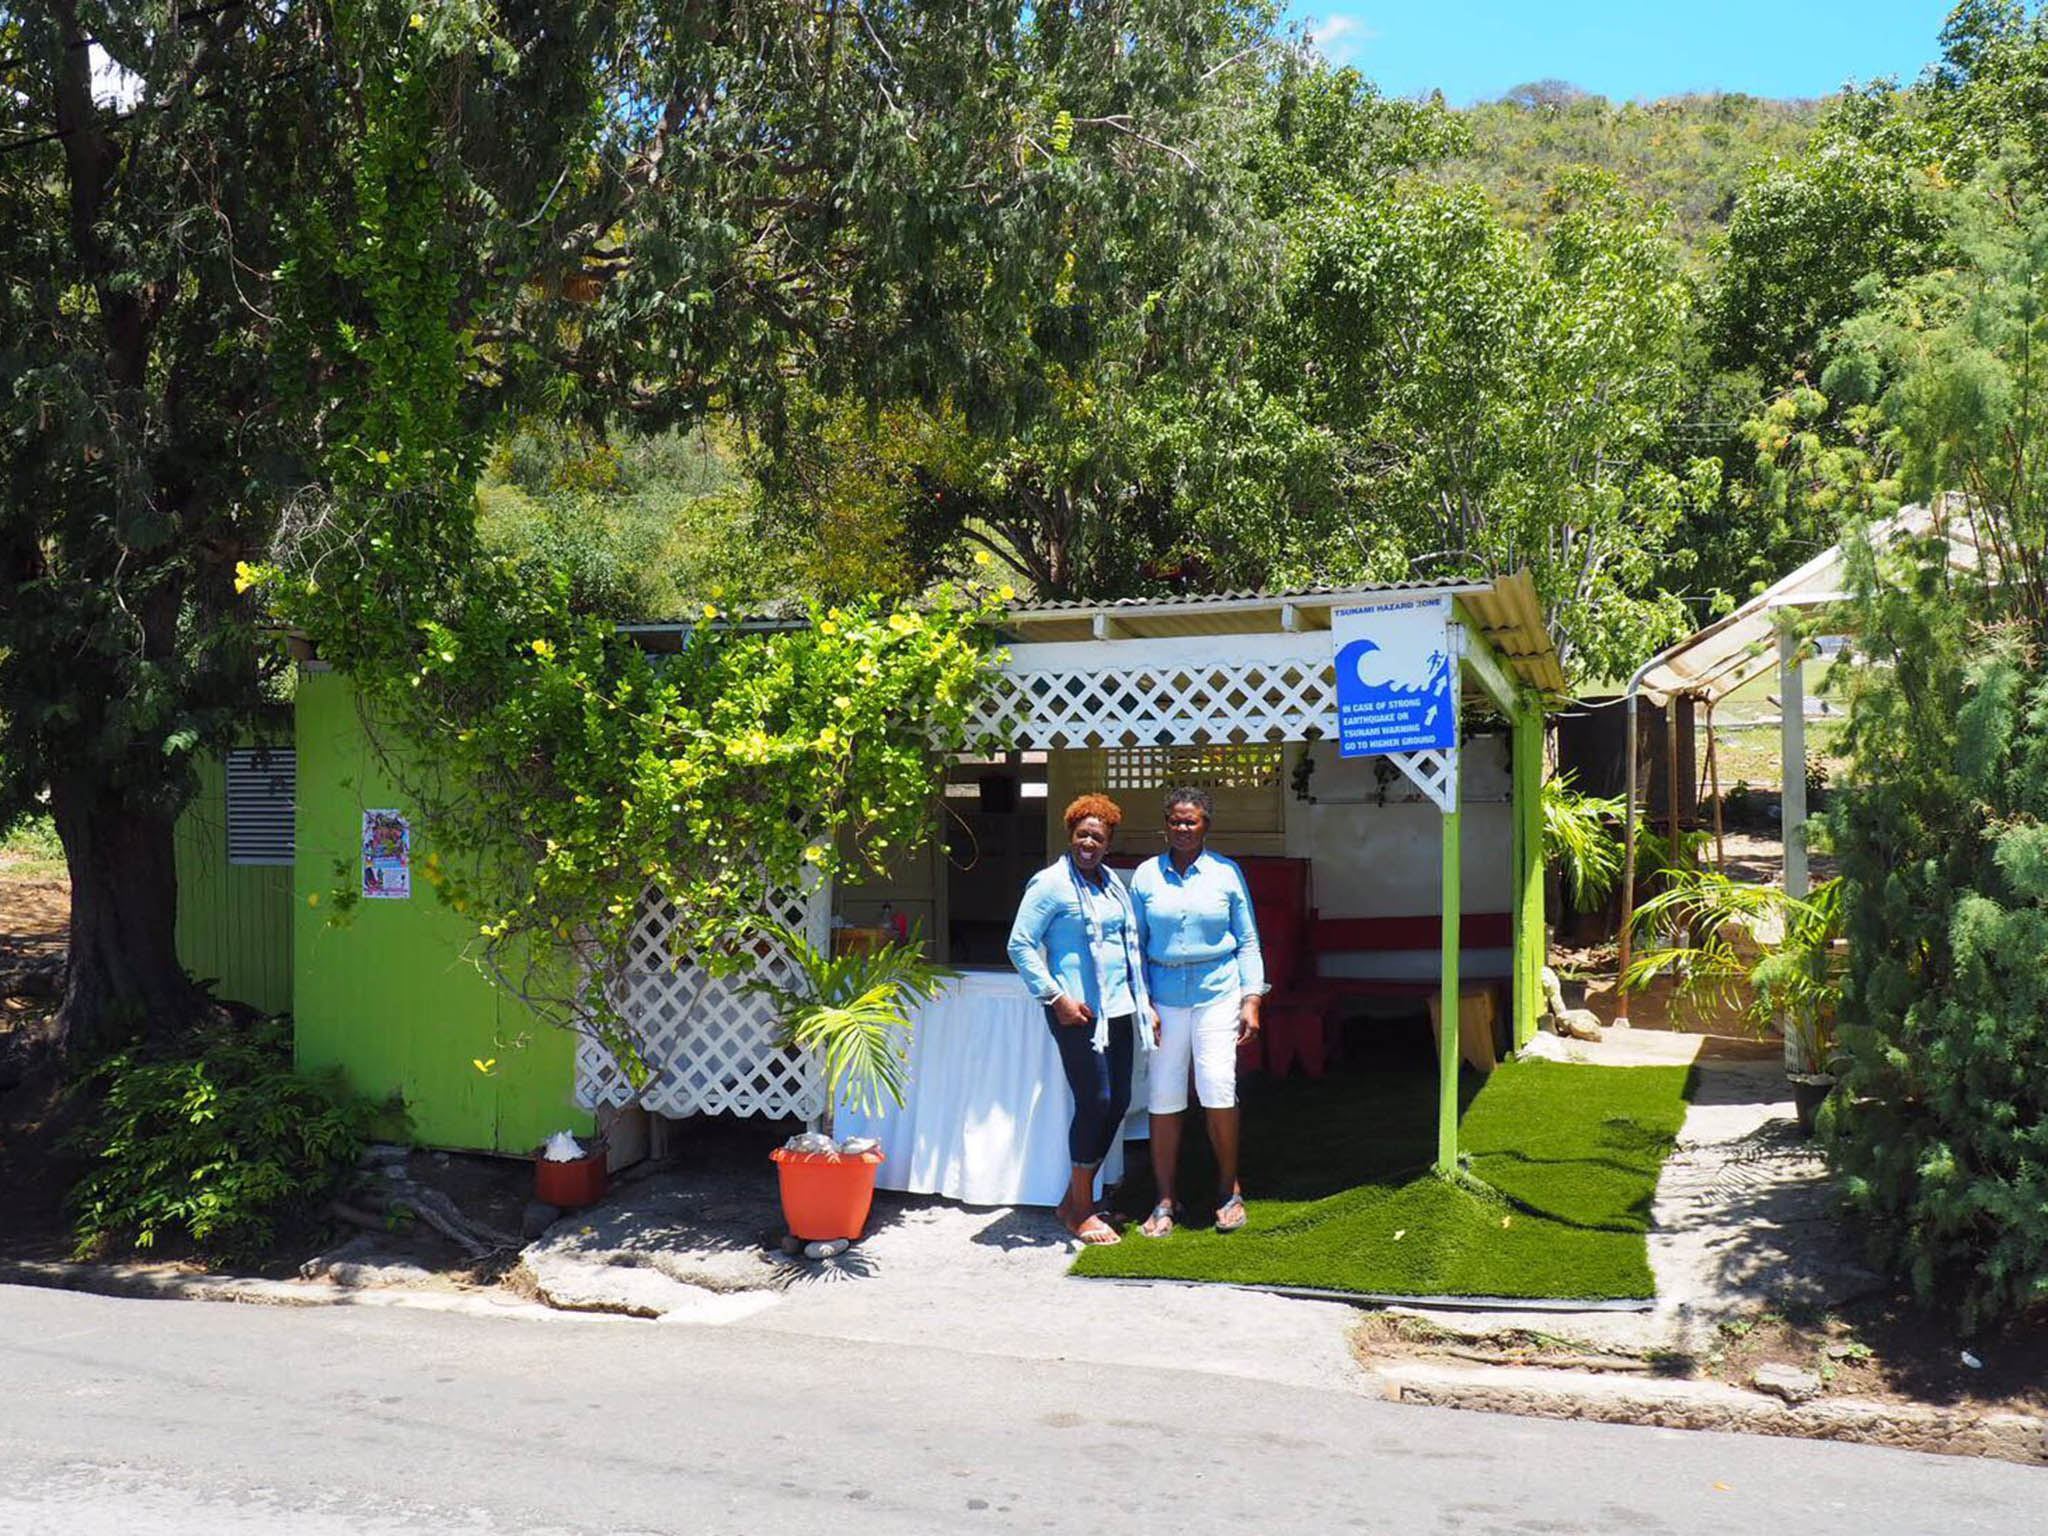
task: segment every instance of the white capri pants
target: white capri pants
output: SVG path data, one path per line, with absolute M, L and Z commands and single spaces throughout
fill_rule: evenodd
M 1234 995 L 1200 1006 L 1156 1005 L 1161 1022 L 1161 1038 L 1148 1063 L 1148 1111 L 1156 1115 L 1185 1111 L 1191 1063 L 1198 1100 L 1205 1109 L 1231 1108 L 1237 1103 L 1235 1078 L 1240 1000 Z

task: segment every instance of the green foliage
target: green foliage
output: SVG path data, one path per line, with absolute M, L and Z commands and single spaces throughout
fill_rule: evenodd
M 925 962 L 922 943 L 914 940 L 838 955 L 814 945 L 804 933 L 782 924 L 767 924 L 759 931 L 789 955 L 797 972 L 793 985 L 756 977 L 746 989 L 767 996 L 779 1006 L 782 1044 L 814 1055 L 824 1067 L 827 1128 L 842 1103 L 872 1117 L 886 1105 L 902 1107 L 908 1066 L 909 1008 L 938 997 L 956 972 Z
M 613 434 L 606 438 L 529 426 L 498 446 L 478 488 L 479 534 L 484 550 L 514 556 L 526 581 L 543 585 L 566 575 L 571 611 L 622 621 L 663 619 L 693 612 L 706 601 L 751 608 L 781 594 L 787 580 L 787 556 L 764 542 L 754 493 L 734 458 L 708 433 Z
M 469 69 L 517 68 L 513 14 L 477 13 L 467 34 L 425 25 L 371 31 L 377 77 L 362 101 L 360 176 L 340 208 L 302 208 L 283 311 L 291 356 L 347 359 L 348 403 L 321 418 L 322 515 L 296 528 L 274 564 L 245 572 L 356 684 L 424 828 L 424 875 L 477 926 L 480 961 L 548 1018 L 598 1036 L 633 1070 L 640 1057 L 606 989 L 583 981 L 623 970 L 639 904 L 653 890 L 677 912 L 676 953 L 726 974 L 751 964 L 745 938 L 771 890 L 890 859 L 928 831 L 933 754 L 956 748 L 987 662 L 978 638 L 982 597 L 809 605 L 807 624 L 749 627 L 709 595 L 660 658 L 584 612 L 604 583 L 490 557 L 477 541 L 472 490 L 494 427 L 514 407 L 596 422 L 691 420 L 713 410 L 780 452 L 810 397 L 955 409 L 987 433 L 1021 432 L 1100 357 L 1174 356 L 1241 284 L 1228 240 L 1241 178 L 1197 159 L 1234 117 L 1271 23 L 1263 8 L 1204 0 L 1085 9 L 865 7 L 856 15 L 764 1 L 686 20 L 653 5 L 627 49 L 564 36 L 591 83 L 604 155 L 567 154 L 556 195 L 465 229 L 434 210 L 500 206 L 441 150 L 442 105 L 469 101 Z M 603 449 L 557 453 L 542 496 L 609 496 L 617 481 Z M 574 255 L 558 265 L 536 255 L 527 224 L 544 216 Z M 497 251 L 525 285 L 465 287 Z M 606 574 L 602 547 L 581 564 L 583 578 Z
M 1687 624 L 1682 609 L 1650 584 L 1686 507 L 1712 492 L 1718 470 L 1710 462 L 1665 469 L 1661 450 L 1682 399 L 1689 296 L 1656 212 L 1633 202 L 1607 179 L 1587 173 L 1562 190 L 1563 211 L 1540 251 L 1506 230 L 1478 192 L 1409 182 L 1365 198 L 1327 198 L 1305 218 L 1281 298 L 1290 350 L 1275 353 L 1275 376 L 1293 379 L 1299 413 L 1330 435 L 1342 469 L 1350 539 L 1412 574 L 1492 576 L 1529 568 L 1569 666 L 1597 675 L 1620 675 Z
M 1559 874 L 1572 907 L 1582 910 L 1605 901 L 1620 880 L 1625 849 L 1609 828 L 1623 816 L 1621 797 L 1593 797 L 1572 789 L 1572 775 L 1567 773 L 1544 782 L 1541 793 L 1545 865 Z
M 1914 120 L 1888 108 L 1876 126 L 1867 121 L 1873 102 L 1852 98 L 1828 120 L 1802 157 L 1759 170 L 1737 200 L 1708 302 L 1710 340 L 1719 366 L 1751 370 L 1774 387 L 1819 380 L 1830 332 L 1860 308 L 1859 295 L 1867 284 L 1889 285 L 1927 268 L 1941 249 L 1942 219 L 1932 200 L 1939 181 L 1929 172 L 1932 147 Z
M 990 423 L 961 396 L 912 412 L 846 397 L 820 399 L 792 419 L 815 429 L 815 440 L 768 474 L 771 510 L 818 553 L 814 569 L 828 594 L 866 570 L 885 588 L 963 572 L 978 553 L 1002 564 L 1019 585 L 1049 597 L 1221 589 L 1297 579 L 1400 576 L 1406 562 L 1348 525 L 1343 470 L 1332 433 L 1301 410 L 1298 357 L 1274 308 L 1277 273 L 1304 215 L 1333 193 L 1364 198 L 1462 143 L 1455 116 L 1439 106 L 1387 101 L 1353 71 L 1331 69 L 1297 49 L 1274 46 L 1183 147 L 1202 165 L 1211 241 L 1193 244 L 1169 230 L 1129 240 L 1116 289 L 1092 295 L 1070 260 L 1046 274 L 1057 302 L 1103 311 L 1089 320 L 1090 356 L 1033 370 L 1028 385 L 1038 408 L 1027 422 Z
M 1680 996 L 1705 997 L 1742 1010 L 1759 1033 L 1782 1027 L 1797 1059 L 1819 1072 L 1833 1064 L 1845 960 L 1841 947 L 1843 911 L 1840 881 L 1822 881 L 1804 898 L 1792 898 L 1781 887 L 1737 881 L 1710 869 L 1680 868 L 1664 871 L 1664 889 L 1638 906 L 1630 922 L 1641 946 L 1621 980 L 1623 989 L 1641 989 L 1666 970 L 1680 974 Z
M 67 871 L 62 845 L 47 814 L 32 814 L 25 817 L 0 839 L 0 870 L 17 879 L 61 879 Z
M 1644 202 L 1669 207 L 1675 233 L 1696 261 L 1705 257 L 1712 238 L 1725 228 L 1737 195 L 1754 166 L 1797 153 L 1820 114 L 1813 102 L 1765 100 L 1737 94 L 1682 95 L 1653 102 L 1616 103 L 1556 82 L 1544 82 L 1512 90 L 1498 101 L 1477 104 L 1457 114 L 1474 142 L 1470 152 L 1445 163 L 1444 178 L 1481 186 L 1512 229 L 1539 237 L 1559 212 L 1553 192 L 1572 172 L 1589 167 L 1607 171 Z
M 1844 1090 L 1824 1124 L 1847 1190 L 1881 1257 L 1909 1277 L 1922 1298 L 1958 1309 L 1967 1328 L 2012 1318 L 2048 1300 L 2048 1086 L 2048 882 L 2041 827 L 2048 822 L 2048 582 L 2041 565 L 2048 510 L 2037 469 L 2048 449 L 2041 371 L 2048 349 L 2048 208 L 1994 166 L 1954 222 L 1966 266 L 1917 281 L 1851 326 L 1847 339 L 1879 388 L 1874 397 L 1900 461 L 1900 489 L 1917 496 L 1956 486 L 1967 494 L 1939 500 L 1928 537 L 1852 546 L 1855 646 L 1846 741 L 1852 764 L 1828 818 L 1841 866 L 1850 961 L 1843 997 Z M 1975 535 L 1995 581 L 1950 559 L 1950 529 Z
M 1105 337 L 1138 332 L 1171 357 L 1242 284 L 1227 280 L 1243 248 L 1218 237 L 1245 204 L 1241 170 L 1207 163 L 1274 41 L 1269 7 L 1230 0 L 1123 0 L 1082 8 L 744 0 L 708 9 L 671 1 L 340 0 L 335 5 L 201 8 L 154 1 L 10 13 L 0 74 L 14 115 L 0 188 L 0 818 L 50 790 L 66 840 L 115 851 L 127 899 L 106 905 L 114 939 L 74 957 L 103 1028 L 116 1011 L 193 1012 L 204 999 L 175 979 L 171 826 L 195 786 L 191 757 L 246 730 L 280 661 L 240 567 L 269 560 L 358 596 L 373 574 L 394 626 L 353 653 L 407 675 L 425 622 L 455 623 L 477 547 L 473 493 L 491 444 L 516 420 L 694 427 L 714 413 L 777 441 L 794 379 L 830 398 L 953 400 L 980 425 L 1022 424 Z M 617 594 L 636 545 L 568 546 L 568 514 L 538 520 L 585 600 Z M 133 86 L 126 106 L 94 100 L 93 50 Z M 1171 294 L 1154 294 L 1162 266 L 1186 271 Z M 735 512 L 706 531 L 729 550 Z
M 376 1106 L 350 1094 L 338 1073 L 304 1075 L 294 1072 L 288 1020 L 272 1018 L 252 1024 L 217 1024 L 160 1050 L 122 1050 L 93 1068 L 82 1086 L 103 1096 L 102 1105 L 77 1140 L 94 1165 L 71 1194 L 79 1255 L 93 1257 L 121 1247 L 149 1250 L 161 1241 L 187 1240 L 206 1255 L 235 1260 L 261 1254 L 284 1222 L 317 1208 L 355 1166 L 379 1112 Z

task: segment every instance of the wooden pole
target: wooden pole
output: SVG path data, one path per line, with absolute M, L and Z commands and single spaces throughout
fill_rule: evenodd
M 1635 902 L 1635 868 L 1637 845 L 1637 803 L 1639 770 L 1638 691 L 1643 674 L 1643 668 L 1630 680 L 1625 703 L 1625 795 L 1624 848 L 1618 958 L 1615 1026 L 1628 1027 L 1628 995 L 1620 980 L 1628 974 L 1632 950 L 1631 933 Z
M 1718 777 L 1718 741 L 1714 719 L 1714 712 L 1717 701 L 1710 701 L 1706 709 L 1705 720 L 1708 768 L 1714 809 L 1714 829 L 1717 873 L 1725 875 L 1725 855 L 1723 806 Z
M 1677 712 L 1681 696 L 1674 694 L 1665 702 L 1668 818 L 1667 823 L 1671 865 L 1673 869 L 1684 868 L 1685 862 L 1680 816 L 1680 778 L 1678 768 L 1678 748 L 1679 738 Z
M 1803 669 L 1798 640 L 1790 614 L 1780 614 L 1778 637 L 1780 673 L 1781 724 L 1781 819 L 1784 866 L 1784 888 L 1788 896 L 1803 899 L 1810 893 L 1805 828 L 1807 810 L 1806 794 Z

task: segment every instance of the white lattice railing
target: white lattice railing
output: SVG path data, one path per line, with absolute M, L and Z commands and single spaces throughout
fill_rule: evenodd
M 823 1110 L 823 1090 L 809 1057 L 776 1047 L 772 1002 L 742 990 L 749 977 L 717 979 L 674 957 L 669 942 L 675 926 L 674 908 L 653 888 L 643 897 L 626 970 L 613 981 L 620 1010 L 654 1076 L 637 1096 L 624 1070 L 603 1046 L 587 1038 L 578 1043 L 575 1097 L 585 1109 L 636 1103 L 666 1116 L 719 1113 L 813 1119 Z M 829 889 L 822 884 L 812 892 L 782 892 L 770 903 L 770 915 L 821 944 L 829 940 Z M 756 972 L 778 981 L 791 980 L 793 963 L 785 952 L 771 947 Z
M 970 737 L 1022 750 L 1144 748 L 1335 739 L 1337 732 L 1335 675 L 1327 634 L 1028 643 L 1014 647 L 970 723 Z M 1453 750 L 1386 754 L 1439 809 L 1448 812 L 1459 804 L 1457 753 Z

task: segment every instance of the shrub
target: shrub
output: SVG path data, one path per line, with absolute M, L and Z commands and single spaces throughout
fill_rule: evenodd
M 124 1246 L 147 1250 L 164 1238 L 186 1238 L 205 1255 L 237 1259 L 257 1253 L 273 1239 L 281 1222 L 318 1206 L 357 1163 L 378 1108 L 348 1091 L 337 1073 L 301 1074 L 292 1069 L 289 1027 L 281 1018 L 249 1024 L 211 1024 L 159 1052 L 121 1051 L 91 1070 L 85 1086 L 105 1094 L 101 1113 L 77 1137 L 94 1166 L 72 1193 L 77 1254 L 84 1258 Z
M 1572 776 L 1568 772 L 1543 783 L 1541 794 L 1545 862 L 1558 874 L 1573 907 L 1582 910 L 1605 902 L 1619 882 L 1623 861 L 1623 847 L 1608 828 L 1623 815 L 1620 797 L 1595 797 L 1572 789 Z
M 1881 659 L 1915 663 L 1868 669 L 1854 704 L 1855 772 L 1830 815 L 1842 871 L 1851 955 L 1843 1005 L 1844 1090 L 1823 1123 L 1853 1208 L 1866 1219 L 1880 1256 L 1906 1274 L 1922 1299 L 1958 1305 L 1966 1327 L 1993 1322 L 2048 1298 L 2048 928 L 2048 689 L 2018 638 L 1938 615 L 1930 603 L 1906 646 L 1895 629 L 1867 637 Z

